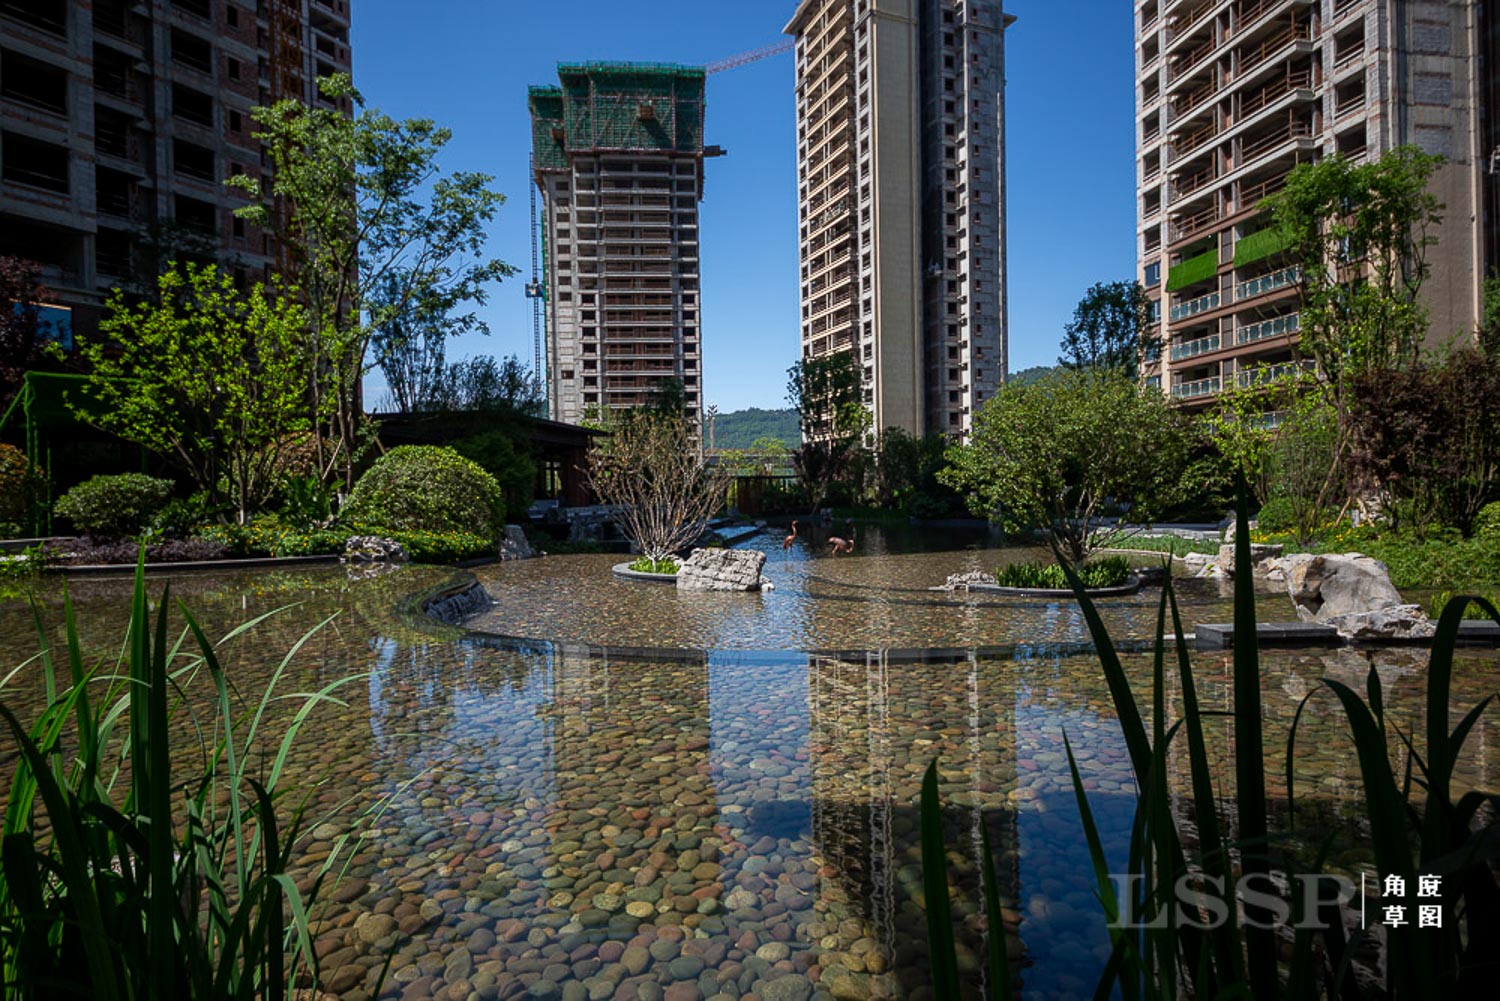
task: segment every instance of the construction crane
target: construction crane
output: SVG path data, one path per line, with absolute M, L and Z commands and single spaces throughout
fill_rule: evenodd
M 531 280 L 525 287 L 525 294 L 532 307 L 533 345 L 533 374 L 543 398 L 547 399 L 547 386 L 543 376 L 544 311 L 547 294 L 545 276 L 542 272 L 545 253 L 538 245 L 543 238 L 538 214 L 535 165 L 534 158 L 530 165 L 529 179 L 530 183 L 532 255 Z M 789 38 L 781 41 L 708 64 L 704 68 L 705 75 L 712 75 L 768 59 L 792 50 L 796 42 Z M 706 155 L 723 155 L 723 151 L 718 147 L 706 147 Z
M 736 68 L 779 55 L 793 49 L 795 43 L 794 39 L 788 39 L 706 65 L 704 69 L 706 74 L 710 75 Z

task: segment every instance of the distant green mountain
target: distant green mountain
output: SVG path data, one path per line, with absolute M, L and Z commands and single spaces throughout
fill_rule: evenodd
M 1007 381 L 1021 385 L 1030 384 L 1056 371 L 1057 366 L 1034 366 L 1008 375 Z
M 800 444 L 800 435 L 796 412 L 790 409 L 769 410 L 757 408 L 750 408 L 745 410 L 719 414 L 715 421 L 714 443 L 717 448 L 748 449 L 757 438 L 768 437 L 779 439 L 790 448 L 797 448 Z

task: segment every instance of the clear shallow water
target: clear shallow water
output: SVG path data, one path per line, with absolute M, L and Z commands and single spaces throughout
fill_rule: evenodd
M 1089 636 L 1076 602 L 935 591 L 951 574 L 1052 557 L 1040 548 L 998 547 L 987 531 L 928 533 L 925 542 L 940 549 L 922 551 L 924 539 L 907 531 L 861 527 L 854 555 L 828 556 L 825 530 L 806 530 L 789 551 L 781 548 L 785 529 L 773 530 L 735 546 L 767 553 L 763 574 L 775 587 L 763 593 L 680 593 L 672 586 L 615 579 L 608 570 L 623 558 L 617 555 L 558 556 L 481 568 L 476 573 L 497 604 L 468 622 L 469 627 L 506 636 L 543 637 L 606 647 L 651 648 L 837 650 L 954 648 L 1080 642 Z M 1099 607 L 1114 636 L 1153 636 L 1161 590 L 1148 588 L 1133 596 L 1099 600 Z M 1225 581 L 1184 579 L 1177 582 L 1186 631 L 1197 622 L 1220 622 L 1232 619 L 1231 591 Z M 1289 598 L 1271 593 L 1261 596 L 1260 613 L 1265 621 L 1295 619 Z
M 339 707 L 326 707 L 295 753 L 289 779 L 313 791 L 314 810 L 331 818 L 303 848 L 313 862 L 356 813 L 377 800 L 384 805 L 346 879 L 329 898 L 319 939 L 328 985 L 357 998 L 391 950 L 396 952 L 386 996 L 710 997 L 719 994 L 804 998 L 816 990 L 840 996 L 909 996 L 925 979 L 914 805 L 923 769 L 939 756 L 953 867 L 968 920 L 965 947 L 978 955 L 984 944 L 974 919 L 978 830 L 988 827 L 1026 951 L 1028 996 L 1075 997 L 1090 993 L 1106 948 L 1060 743 L 1065 728 L 1077 751 L 1105 837 L 1126 835 L 1130 817 L 1128 764 L 1096 660 L 1034 642 L 1015 656 L 913 659 L 876 653 L 851 658 L 735 649 L 641 657 L 600 656 L 572 645 L 507 643 L 436 626 L 395 610 L 403 597 L 453 580 L 449 572 L 412 567 L 376 580 L 350 582 L 339 569 L 294 575 L 184 577 L 173 584 L 214 635 L 286 602 L 300 602 L 232 645 L 227 661 L 237 688 L 253 698 L 296 637 L 334 611 L 339 617 L 303 649 L 285 689 L 302 690 L 350 672 L 370 672 Z M 1298 747 L 1299 796 L 1317 795 L 1333 825 L 1359 840 L 1343 809 L 1359 798 L 1358 768 L 1331 697 L 1311 701 Z M 1283 734 L 1302 695 L 1326 676 L 1362 680 L 1365 654 L 1268 654 L 1265 731 Z M 94 657 L 114 654 L 129 582 L 74 583 L 87 648 Z M 1423 652 L 1377 654 L 1391 712 L 1405 727 L 1419 723 Z M 1461 658 L 1453 704 L 1467 707 L 1496 687 L 1500 661 L 1492 654 Z M 0 660 L 14 664 L 36 649 L 25 603 L 0 604 Z M 1497 727 L 1490 717 L 1472 735 L 1461 781 L 1495 787 Z M 1228 708 L 1229 665 L 1223 656 L 1194 656 L 1200 696 L 1208 708 Z M 1221 791 L 1232 791 L 1230 741 L 1224 728 L 1209 739 Z M 33 676 L 13 682 L 7 698 L 35 703 L 40 687 Z M 1131 655 L 1127 667 L 1144 686 L 1149 658 Z M 1281 774 L 1281 743 L 1269 742 L 1271 775 Z M 58 620 L 56 594 L 46 595 L 43 614 Z M 840 559 L 839 573 L 856 573 L 854 559 Z

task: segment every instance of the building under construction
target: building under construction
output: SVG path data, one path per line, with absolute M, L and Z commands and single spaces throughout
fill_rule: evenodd
M 664 381 L 680 379 L 689 416 L 697 420 L 703 408 L 698 204 L 703 194 L 705 70 L 666 64 L 590 63 L 559 65 L 559 86 L 532 87 L 528 96 L 533 125 L 534 180 L 542 196 L 540 293 L 545 299 L 547 393 L 553 419 L 576 424 L 587 413 L 648 404 Z
M 327 104 L 316 92 L 317 78 L 351 70 L 349 0 L 93 0 L 2 0 L 0 9 L 0 253 L 37 261 L 48 293 L 50 320 L 86 333 L 95 327 L 110 290 L 142 288 L 171 259 L 217 261 L 243 280 L 260 279 L 283 256 L 268 236 L 232 214 L 246 199 L 222 184 L 229 176 L 263 174 L 261 150 L 250 109 L 284 98 Z

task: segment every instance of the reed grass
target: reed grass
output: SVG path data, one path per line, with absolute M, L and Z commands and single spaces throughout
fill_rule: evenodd
M 1454 596 L 1442 609 L 1427 671 L 1425 735 L 1402 731 L 1385 713 L 1380 675 L 1370 666 L 1363 696 L 1332 678 L 1305 698 L 1285 736 L 1287 800 L 1274 826 L 1266 776 L 1260 671 L 1253 579 L 1241 574 L 1235 579 L 1233 664 L 1235 787 L 1232 798 L 1215 789 L 1197 691 L 1170 576 L 1159 606 L 1151 686 L 1151 727 L 1080 575 L 1058 555 L 1094 640 L 1134 771 L 1136 806 L 1125 873 L 1112 873 L 1066 733 L 1064 745 L 1112 951 L 1095 992 L 1097 998 L 1414 999 L 1490 996 L 1500 970 L 1500 893 L 1494 870 L 1500 859 L 1499 795 L 1473 790 L 1455 798 L 1452 778 L 1465 742 L 1495 696 L 1482 700 L 1450 727 L 1449 700 L 1458 627 L 1470 605 L 1499 622 L 1500 611 L 1485 598 Z M 1294 747 L 1304 707 L 1320 691 L 1335 698 L 1347 719 L 1364 789 L 1363 820 L 1378 876 L 1401 876 L 1412 889 L 1421 875 L 1441 877 L 1442 929 L 1370 924 L 1348 941 L 1341 903 L 1321 896 L 1309 911 L 1303 896 L 1285 891 L 1287 879 L 1323 877 L 1331 838 L 1297 827 Z M 934 997 L 959 998 L 952 932 L 937 927 L 949 914 L 934 763 L 922 792 L 921 825 Z M 1185 740 L 1192 786 L 1175 813 L 1166 766 L 1173 739 Z M 1167 618 L 1170 612 L 1183 717 L 1168 726 L 1166 718 Z M 1250 566 L 1246 492 L 1239 484 L 1236 566 Z M 1014 997 L 1014 981 L 990 976 L 992 998 Z M 1355 977 L 1356 956 L 1379 950 L 1380 960 Z M 1183 907 L 1179 880 L 1192 889 L 1194 905 Z M 1179 813 L 1191 821 L 1196 836 L 1179 831 Z M 1404 770 L 1392 765 L 1392 752 L 1406 751 Z M 990 939 L 998 939 L 1001 926 L 991 917 Z
M 28 728 L 9 706 L 0 704 L 0 718 L 19 751 L 4 810 L 0 868 L 0 998 L 232 999 L 281 1001 L 295 984 L 318 984 L 311 912 L 320 888 L 346 859 L 347 837 L 311 875 L 310 890 L 301 891 L 290 870 L 306 816 L 283 782 L 289 754 L 314 710 L 361 676 L 344 677 L 307 694 L 281 692 L 289 667 L 304 644 L 332 619 L 326 619 L 296 641 L 277 665 L 257 703 L 238 709 L 216 649 L 186 607 L 177 605 L 187 629 L 169 638 L 170 590 L 164 589 L 153 623 L 141 559 L 137 566 L 127 635 L 117 664 L 89 666 L 82 653 L 70 600 L 63 603 L 65 649 L 53 650 L 39 612 L 36 616 L 39 654 L 11 676 L 40 670 L 47 704 Z M 267 731 L 285 699 L 296 707 L 277 739 Z M 206 684 L 211 711 L 198 714 L 189 698 Z M 222 643 L 255 629 L 267 615 L 231 631 Z

